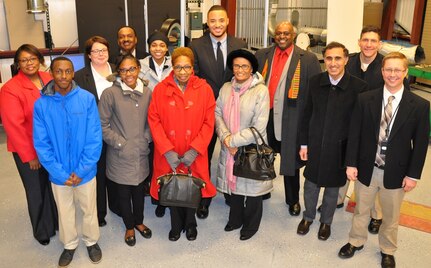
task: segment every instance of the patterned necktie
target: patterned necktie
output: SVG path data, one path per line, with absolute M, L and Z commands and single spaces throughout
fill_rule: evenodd
M 392 116 L 392 103 L 395 98 L 394 96 L 389 96 L 388 101 L 384 109 L 384 113 L 382 115 L 380 123 L 379 139 L 377 151 L 376 156 L 376 161 L 375 161 L 378 166 L 384 166 L 385 164 L 385 155 L 380 154 L 381 150 L 381 142 L 386 139 L 387 141 L 386 131 L 389 126 L 387 124 L 391 122 Z M 389 137 L 389 132 L 388 135 Z
M 220 83 L 223 84 L 224 72 L 224 59 L 223 54 L 221 48 L 221 42 L 217 42 L 217 60 L 216 58 L 217 64 L 217 68 L 218 72 L 219 80 L 218 82 L 222 82 Z

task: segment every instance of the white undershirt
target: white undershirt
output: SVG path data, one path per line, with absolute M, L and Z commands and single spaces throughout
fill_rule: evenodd
M 113 83 L 108 81 L 105 77 L 101 76 L 95 69 L 92 64 L 90 64 L 95 84 L 98 97 L 99 101 L 103 92 L 106 88 L 111 87 Z M 112 71 L 110 66 L 109 63 L 105 63 L 107 64 L 109 69 L 109 73 L 112 74 Z

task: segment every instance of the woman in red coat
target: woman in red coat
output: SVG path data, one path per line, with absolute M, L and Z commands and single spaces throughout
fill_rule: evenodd
M 173 70 L 170 75 L 156 86 L 153 92 L 148 114 L 148 119 L 155 147 L 153 173 L 150 193 L 153 198 L 158 199 L 159 186 L 156 181 L 158 177 L 170 173 L 174 170 L 178 172 L 187 172 L 187 166 L 191 169 L 193 176 L 201 178 L 207 183 L 202 192 L 202 197 L 212 197 L 216 195 L 216 190 L 210 179 L 208 165 L 207 148 L 213 134 L 215 113 L 215 99 L 210 86 L 203 80 L 194 75 L 193 70 L 194 55 L 190 48 L 181 47 L 174 50 L 172 57 Z M 187 240 L 195 240 L 197 236 L 195 209 L 178 207 L 170 207 L 171 221 L 171 230 L 168 238 L 173 242 L 179 239 L 181 231 L 186 231 Z
M 24 44 L 17 49 L 14 59 L 14 63 L 18 66 L 19 72 L 2 87 L 0 98 L 1 116 L 3 124 L 7 137 L 7 149 L 12 153 L 26 193 L 28 208 L 34 236 L 41 245 L 48 245 L 50 241 L 50 237 L 54 235 L 58 225 L 56 208 L 47 172 L 40 164 L 33 145 L 33 107 L 35 102 L 40 96 L 40 89 L 52 79 L 48 72 L 39 72 L 40 64 L 44 65 L 44 58 L 35 46 L 28 44 Z

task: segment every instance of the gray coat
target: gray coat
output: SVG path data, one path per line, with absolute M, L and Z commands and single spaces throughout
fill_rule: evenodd
M 143 87 L 143 93 L 137 91 L 123 90 L 116 81 L 113 86 L 104 91 L 99 102 L 99 111 L 104 141 L 107 143 L 107 164 L 106 173 L 108 178 L 117 183 L 127 185 L 137 185 L 143 181 L 149 174 L 149 167 L 148 156 L 150 151 L 148 145 L 151 140 L 150 130 L 147 121 L 147 113 L 151 97 L 151 92 L 147 87 Z
M 217 100 L 215 113 L 216 125 L 216 132 L 222 143 L 227 136 L 231 134 L 231 146 L 236 147 L 247 145 L 255 142 L 253 135 L 248 128 L 254 126 L 262 135 L 266 142 L 266 127 L 269 116 L 269 95 L 268 90 L 261 75 L 257 72 L 250 87 L 240 98 L 240 131 L 236 133 L 231 133 L 224 121 L 223 116 L 223 110 L 228 100 L 231 93 L 232 83 L 227 81 L 220 90 L 220 94 Z M 221 148 L 217 172 L 217 190 L 224 193 L 233 193 L 238 195 L 251 196 L 258 196 L 263 195 L 271 191 L 273 187 L 272 181 L 261 181 L 237 177 L 236 190 L 232 191 L 229 189 L 225 172 L 225 167 L 227 156 L 229 153 L 226 147 L 222 145 Z
M 172 66 L 171 59 L 168 55 L 166 59 L 162 73 L 162 77 L 159 81 L 157 74 L 150 66 L 150 60 L 152 60 L 152 56 L 149 56 L 145 58 L 140 60 L 141 67 L 141 71 L 139 77 L 144 80 L 148 81 L 148 85 L 147 86 L 152 92 L 157 84 L 168 76 L 172 70 Z

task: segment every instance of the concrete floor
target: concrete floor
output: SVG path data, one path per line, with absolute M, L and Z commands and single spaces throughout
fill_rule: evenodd
M 121 219 L 114 214 L 107 213 L 107 226 L 101 228 L 101 237 L 99 243 L 103 252 L 103 258 L 98 267 L 262 267 L 380 267 L 380 258 L 377 235 L 371 235 L 363 250 L 357 252 L 353 258 L 346 260 L 337 257 L 338 249 L 346 243 L 351 225 L 352 214 L 340 209 L 336 211 L 332 228 L 332 236 L 326 241 L 317 240 L 317 233 L 319 225 L 318 218 L 312 226 L 309 233 L 304 237 L 296 235 L 296 228 L 302 217 L 293 217 L 289 215 L 287 207 L 284 203 L 283 182 L 279 176 L 274 182 L 274 189 L 271 199 L 264 202 L 263 218 L 259 232 L 249 241 L 239 241 L 239 230 L 227 233 L 222 230 L 227 222 L 229 208 L 224 203 L 223 195 L 217 195 L 210 208 L 210 216 L 205 220 L 198 220 L 198 237 L 196 241 L 190 242 L 186 240 L 185 234 L 176 242 L 169 241 L 170 220 L 169 213 L 163 218 L 157 218 L 154 214 L 155 207 L 147 200 L 145 206 L 145 218 L 144 223 L 152 229 L 153 237 L 148 240 L 136 235 L 137 243 L 135 247 L 128 247 L 123 240 L 125 230 Z M 48 246 L 41 246 L 32 236 L 23 187 L 11 155 L 6 150 L 4 131 L 0 127 L 0 181 L 2 185 L 0 189 L 0 267 L 56 267 L 63 248 L 56 235 Z M 430 267 L 431 257 L 431 234 L 400 226 L 398 241 L 399 250 L 396 254 L 397 267 Z M 431 184 L 431 150 L 428 150 L 428 157 L 422 179 L 414 191 L 406 195 L 406 200 L 431 206 L 431 196 L 429 192 Z M 81 242 L 69 267 L 97 267 L 90 263 L 84 244 Z M 418 94 L 430 99 L 431 94 L 419 92 Z

